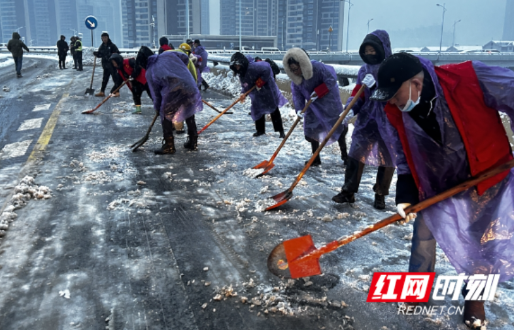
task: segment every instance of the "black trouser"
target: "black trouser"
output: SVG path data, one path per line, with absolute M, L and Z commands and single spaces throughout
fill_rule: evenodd
M 77 65 L 79 70 L 83 70 L 82 57 L 83 56 L 82 51 L 77 51 L 75 55 L 76 59 L 76 67 Z
M 59 67 L 61 68 L 65 68 L 66 56 L 66 54 L 59 54 Z
M 103 68 L 103 78 L 102 83 L 101 92 L 105 92 L 106 87 L 110 77 L 112 77 L 114 84 L 112 88 L 110 93 L 113 93 L 114 91 L 119 85 L 117 85 L 117 81 L 118 77 L 116 70 L 115 70 L 109 65 L 108 65 Z
M 345 140 L 344 131 L 340 136 L 338 140 L 338 144 L 340 148 L 341 152 L 341 158 L 344 160 L 343 156 L 347 156 Z M 305 136 L 306 141 L 310 142 L 311 144 L 311 148 L 313 155 L 315 152 L 319 147 L 320 143 L 317 141 Z M 317 159 L 320 160 L 320 156 L 318 155 Z
M 344 161 L 346 161 L 348 157 L 346 142 L 346 138 L 345 140 L 346 135 L 348 132 L 348 126 L 344 126 L 344 129 L 338 141 L 339 146 L 341 151 L 341 159 Z
M 167 137 L 173 136 L 174 126 L 172 122 L 166 119 L 161 119 L 161 122 L 163 130 L 163 136 L 166 140 Z M 188 133 L 189 137 L 194 137 L 198 136 L 197 128 L 195 120 L 195 116 L 194 115 L 186 119 L 186 124 L 188 129 Z
M 204 89 L 209 88 L 209 86 L 207 82 L 206 83 L 205 78 L 204 80 L 203 78 L 201 83 L 204 87 Z
M 283 128 L 283 124 L 280 111 L 277 106 L 275 111 L 270 114 L 275 132 L 280 132 L 284 130 Z M 255 121 L 255 124 L 257 132 L 265 132 L 265 124 L 266 118 L 265 120 L 266 115 L 263 115 L 262 117 Z
M 345 182 L 343 186 L 342 190 L 354 193 L 358 192 L 358 187 L 359 187 L 363 171 L 365 165 L 352 157 L 348 157 L 345 175 Z M 376 182 L 373 188 L 376 194 L 381 195 L 389 195 L 389 189 L 395 169 L 394 167 L 386 167 L 380 166 L 377 171 Z
M 133 98 L 135 105 L 141 105 L 141 97 L 144 91 L 146 91 L 149 97 L 152 99 L 148 84 L 143 85 L 143 84 L 138 81 L 135 80 L 131 82 L 132 86 L 132 90 Z
M 74 53 L 72 53 L 72 57 L 74 62 L 74 69 L 77 69 L 77 57 L 76 52 Z

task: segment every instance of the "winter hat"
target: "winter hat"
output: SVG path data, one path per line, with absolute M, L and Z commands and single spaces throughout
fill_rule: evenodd
M 359 54 L 362 59 L 366 64 L 373 65 L 380 64 L 385 58 L 385 53 L 384 48 L 380 39 L 376 36 L 372 34 L 368 34 L 361 45 L 359 50 Z M 376 55 L 365 55 L 365 49 L 367 45 L 371 46 L 375 49 Z
M 423 67 L 420 61 L 417 57 L 407 53 L 398 53 L 390 56 L 382 62 L 378 71 L 378 78 L 377 80 L 379 88 L 374 91 L 371 97 L 371 100 L 384 102 L 392 98 L 398 91 L 402 84 L 423 71 Z
M 123 66 L 123 58 L 120 54 L 116 54 L 116 52 L 114 55 L 113 53 L 109 59 L 110 62 L 114 60 L 117 65 L 119 69 L 120 68 Z
M 280 74 L 280 69 L 276 63 L 272 60 L 268 58 L 266 58 L 265 61 L 270 64 L 272 70 L 274 75 Z
M 230 69 L 236 73 L 238 73 L 242 76 L 244 76 L 245 75 L 248 68 L 250 62 L 246 56 L 239 52 L 237 52 L 232 55 L 230 62 Z M 238 70 L 236 69 L 235 65 L 238 65 L 242 67 Z
M 289 77 L 296 85 L 301 85 L 303 78 L 307 80 L 313 78 L 313 69 L 312 64 L 309 57 L 307 53 L 304 49 L 300 48 L 290 48 L 286 53 L 283 60 L 283 66 L 286 73 Z M 302 71 L 302 78 L 294 74 L 290 68 L 291 63 L 298 63 Z
M 104 37 L 105 36 L 109 38 L 109 34 L 107 32 L 103 32 L 101 35 L 101 37 Z
M 189 55 L 191 53 L 191 49 L 190 45 L 186 43 L 182 43 L 179 47 L 179 49 L 183 50 L 184 51 Z
M 159 45 L 161 46 L 168 45 L 169 41 L 167 37 L 164 36 L 160 38 L 159 41 Z
M 185 43 L 189 45 L 193 44 L 193 41 L 191 39 L 187 39 Z
M 142 46 L 138 52 L 136 59 L 136 66 L 140 66 L 146 70 L 148 58 L 154 55 L 154 53 L 152 50 L 145 46 Z
M 200 45 L 200 40 L 199 39 L 195 39 L 194 42 L 196 44 Z
M 65 38 L 63 39 L 67 38 L 63 35 L 61 35 L 60 38 L 62 39 Z

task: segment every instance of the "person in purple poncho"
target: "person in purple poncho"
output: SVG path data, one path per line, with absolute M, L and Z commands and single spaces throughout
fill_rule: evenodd
M 512 150 L 498 111 L 505 113 L 514 124 L 514 72 L 506 68 L 488 66 L 478 61 L 470 61 L 436 67 L 428 60 L 405 53 L 399 53 L 391 56 L 382 63 L 378 73 L 378 86 L 371 98 L 381 102 L 388 101 L 384 111 L 395 130 L 393 137 L 397 159 L 398 176 L 396 198 L 398 213 L 408 221 L 415 219 L 409 267 L 409 272 L 434 272 L 437 242 L 459 274 L 500 274 L 500 282 L 510 280 L 514 275 L 514 169 L 508 170 L 480 183 L 476 186 L 427 208 L 417 214 L 405 214 L 405 208 L 445 191 L 482 172 L 513 159 Z M 464 320 L 469 326 L 479 328 L 485 320 L 484 301 L 472 301 L 468 296 L 472 283 L 471 279 L 461 290 L 465 299 Z
M 351 110 L 358 116 L 355 123 L 349 155 L 346 161 L 345 181 L 340 193 L 331 199 L 337 203 L 355 203 L 355 195 L 358 191 L 365 164 L 378 167 L 375 185 L 373 189 L 375 193 L 374 207 L 378 209 L 385 209 L 385 196 L 389 194 L 389 189 L 395 169 L 395 159 L 394 148 L 390 138 L 393 129 L 386 117 L 384 110 L 385 102 L 370 101 L 371 92 L 376 88 L 375 80 L 381 62 L 391 55 L 391 46 L 388 33 L 382 30 L 377 30 L 366 36 L 359 50 L 359 54 L 365 63 L 359 71 L 356 85 L 346 105 L 350 103 L 363 84 L 368 86 Z M 348 114 L 345 120 L 346 127 L 352 115 Z
M 198 77 L 198 81 L 200 85 L 200 83 L 204 86 L 204 90 L 207 90 L 209 87 L 208 83 L 203 79 L 201 75 L 204 73 L 208 73 L 210 70 L 208 66 L 207 67 L 208 61 L 208 53 L 205 49 L 201 44 L 199 39 L 196 39 L 193 44 L 194 54 L 200 56 L 199 63 L 200 67 L 199 72 L 200 70 L 200 74 Z
M 270 113 L 275 132 L 279 132 L 280 139 L 285 137 L 283 125 L 279 107 L 283 106 L 288 101 L 284 98 L 280 98 L 281 94 L 277 86 L 273 77 L 273 73 L 269 64 L 263 61 L 259 62 L 249 62 L 248 58 L 241 53 L 237 52 L 231 56 L 230 69 L 239 76 L 242 88 L 241 93 L 245 93 L 254 86 L 256 87 L 249 95 L 251 99 L 251 117 L 255 121 L 256 131 L 252 136 L 257 137 L 265 134 L 265 115 Z
M 157 154 L 171 154 L 175 153 L 174 137 L 173 133 L 174 127 L 173 123 L 186 121 L 189 137 L 183 148 L 191 150 L 197 150 L 197 142 L 198 136 L 195 118 L 195 114 L 203 110 L 203 105 L 200 93 L 193 75 L 187 67 L 192 65 L 187 54 L 183 52 L 175 51 L 166 51 L 158 55 L 153 55 L 153 51 L 143 45 L 139 51 L 136 60 L 136 64 L 141 65 L 146 71 L 146 77 L 153 99 L 155 110 L 159 112 L 163 129 L 163 135 L 164 139 L 162 148 L 154 151 Z
M 307 100 L 314 99 L 309 108 L 304 114 L 304 132 L 306 140 L 310 142 L 313 154 L 317 149 L 321 141 L 326 137 L 328 133 L 334 126 L 343 110 L 342 103 L 340 97 L 336 74 L 334 68 L 314 60 L 311 61 L 307 53 L 302 48 L 291 48 L 285 55 L 283 61 L 283 65 L 287 74 L 292 81 L 291 86 L 295 110 L 299 114 L 303 109 Z M 346 153 L 346 148 L 343 135 L 344 125 L 340 125 L 326 144 L 329 145 L 338 140 L 342 155 Z M 317 166 L 321 165 L 321 160 L 319 154 L 311 166 Z

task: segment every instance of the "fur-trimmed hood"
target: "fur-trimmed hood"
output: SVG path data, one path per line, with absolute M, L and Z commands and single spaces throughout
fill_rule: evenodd
M 313 69 L 312 64 L 308 55 L 303 49 L 299 48 L 290 48 L 286 53 L 283 60 L 283 66 L 286 73 L 289 77 L 296 85 L 300 85 L 302 82 L 302 78 L 294 74 L 291 70 L 288 63 L 289 59 L 292 58 L 297 62 L 298 62 L 302 71 L 302 75 L 304 79 L 308 80 L 313 77 Z

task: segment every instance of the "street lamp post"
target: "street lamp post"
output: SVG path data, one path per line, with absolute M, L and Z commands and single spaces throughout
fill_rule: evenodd
M 453 31 L 453 37 L 452 46 L 455 47 L 455 36 L 456 24 L 462 21 L 460 20 L 454 22 Z
M 187 38 L 185 39 L 189 39 L 190 38 L 190 34 L 189 19 L 189 0 L 186 0 L 186 30 Z
M 152 23 L 150 25 L 152 29 L 151 30 L 151 37 L 153 48 L 156 48 L 155 37 L 155 30 L 154 32 L 155 28 L 155 22 L 154 15 L 152 15 Z
M 331 25 L 328 30 L 329 34 L 329 50 L 332 50 L 332 35 L 333 29 Z
M 342 3 L 347 2 L 349 6 L 348 7 L 348 15 L 347 32 L 346 49 L 347 54 L 348 52 L 349 36 L 349 32 L 350 16 L 350 12 L 351 8 L 353 5 L 353 3 L 351 3 L 351 0 L 341 0 L 344 2 Z
M 441 32 L 440 43 L 440 47 L 439 54 L 441 54 L 442 48 L 443 31 L 444 29 L 444 20 L 446 9 L 445 4 L 441 5 L 442 4 L 438 4 L 436 5 L 443 8 L 442 21 Z
M 239 51 L 242 52 L 242 0 L 239 0 Z
M 373 21 L 373 17 L 372 19 L 369 19 L 367 23 L 367 34 L 369 34 L 369 26 L 371 21 Z
M 25 27 L 20 27 L 16 29 L 16 32 L 19 33 L 22 28 L 23 28 Z

